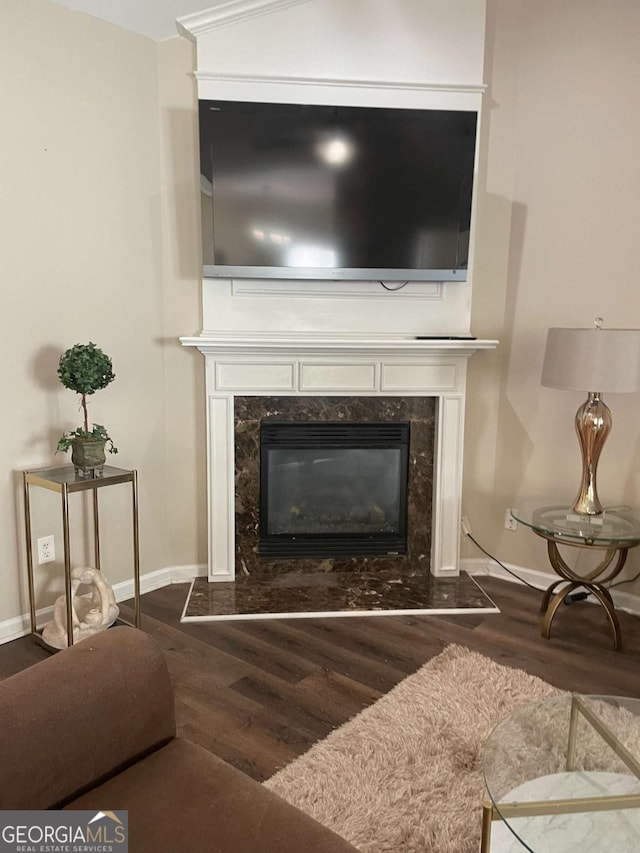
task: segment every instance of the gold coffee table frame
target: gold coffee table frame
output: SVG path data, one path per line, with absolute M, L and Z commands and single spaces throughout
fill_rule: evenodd
M 549 561 L 554 571 L 560 577 L 545 590 L 540 607 L 541 617 L 541 634 L 546 639 L 550 638 L 552 622 L 561 604 L 566 601 L 569 595 L 580 588 L 593 595 L 604 609 L 612 630 L 615 651 L 622 649 L 622 633 L 612 597 L 606 585 L 619 575 L 625 565 L 629 549 L 640 544 L 640 521 L 634 517 L 628 507 L 607 508 L 600 516 L 590 516 L 577 514 L 567 506 L 544 506 L 525 504 L 522 509 L 512 511 L 514 518 L 529 527 L 534 533 L 547 541 L 547 550 Z M 588 550 L 605 552 L 596 567 L 580 575 L 567 564 L 560 553 L 558 545 Z
M 71 562 L 69 524 L 69 494 L 92 491 L 94 555 L 96 569 L 100 571 L 100 534 L 98 492 L 101 488 L 124 483 L 131 483 L 133 535 L 134 622 L 134 627 L 141 628 L 140 594 L 139 532 L 138 513 L 137 471 L 105 466 L 101 476 L 84 478 L 75 475 L 74 465 L 23 471 L 24 514 L 25 526 L 31 635 L 34 640 L 45 648 L 52 650 L 37 630 L 30 494 L 30 486 L 37 486 L 61 494 L 63 538 L 64 580 L 68 646 L 73 645 Z M 131 624 L 120 618 L 116 621 Z
M 515 818 L 608 811 L 635 808 L 640 808 L 640 794 L 633 794 L 585 797 L 573 799 L 543 800 L 526 802 L 499 802 L 487 801 L 483 803 L 480 853 L 490 853 L 492 821 L 502 820 L 508 823 L 509 818 Z M 611 730 L 585 702 L 581 695 L 571 694 L 569 733 L 567 748 L 566 771 L 575 770 L 575 756 L 578 718 L 580 714 L 603 739 L 613 751 L 631 771 L 636 778 L 640 781 L 640 761 L 625 747 Z M 592 697 L 606 700 L 613 697 Z M 526 844 L 514 831 L 515 837 Z

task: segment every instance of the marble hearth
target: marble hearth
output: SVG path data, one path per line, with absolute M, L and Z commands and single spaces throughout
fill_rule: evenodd
M 401 615 L 450 615 L 472 611 L 476 613 L 500 612 L 472 577 L 463 572 L 456 578 L 435 578 L 430 574 L 419 576 L 380 571 L 372 573 L 305 573 L 291 572 L 273 577 L 254 579 L 241 577 L 234 583 L 210 583 L 204 578 L 196 578 L 192 584 L 182 616 L 182 622 L 199 622 L 244 619 L 317 617 L 322 616 Z
M 473 580 L 459 572 L 459 522 L 461 511 L 462 445 L 467 358 L 478 349 L 494 348 L 496 341 L 450 340 L 383 337 L 367 338 L 236 335 L 228 337 L 204 333 L 198 337 L 181 339 L 184 346 L 196 346 L 205 356 L 206 366 L 209 527 L 208 580 L 197 578 L 184 615 L 187 619 L 218 618 L 245 618 L 249 615 L 299 615 L 397 612 L 452 611 L 465 607 L 495 609 Z M 411 423 L 410 470 L 408 512 L 408 552 L 405 556 L 278 560 L 261 560 L 257 554 L 259 443 L 259 423 L 263 419 L 297 420 L 402 421 Z

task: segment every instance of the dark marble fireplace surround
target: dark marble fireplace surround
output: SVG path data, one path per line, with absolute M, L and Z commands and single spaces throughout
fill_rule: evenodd
M 239 397 L 235 397 L 235 516 L 237 573 L 259 578 L 270 578 L 287 573 L 343 572 L 428 573 L 431 544 L 431 513 L 436 404 L 435 398 L 407 397 Z M 407 555 L 313 559 L 304 558 L 271 560 L 258 557 L 259 494 L 260 472 L 260 423 L 270 421 L 342 421 L 350 423 L 383 422 L 409 422 L 410 429 L 407 523 Z
M 203 577 L 195 580 L 185 608 L 182 621 L 215 619 L 260 618 L 266 616 L 350 615 L 397 612 L 412 613 L 496 609 L 480 588 L 464 571 L 458 577 L 438 578 L 431 574 L 432 501 L 437 409 L 437 397 L 285 396 L 249 396 L 234 397 L 235 539 L 235 582 L 208 583 Z M 260 424 L 266 420 L 312 422 L 409 422 L 410 432 L 407 510 L 407 554 L 318 558 L 268 559 L 259 556 Z

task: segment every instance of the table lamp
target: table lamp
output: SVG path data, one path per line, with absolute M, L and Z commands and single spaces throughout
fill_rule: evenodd
M 553 388 L 588 392 L 588 398 L 576 412 L 575 425 L 582 456 L 582 478 L 578 494 L 572 507 L 575 512 L 592 516 L 602 513 L 603 509 L 597 494 L 596 471 L 599 457 L 613 423 L 610 410 L 601 398 L 601 392 L 630 393 L 640 391 L 640 329 L 603 329 L 603 318 L 595 318 L 594 328 L 550 328 L 548 333 L 542 375 L 542 385 Z

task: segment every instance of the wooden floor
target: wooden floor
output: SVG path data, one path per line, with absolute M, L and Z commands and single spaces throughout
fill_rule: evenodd
M 263 780 L 374 701 L 448 645 L 456 642 L 486 655 L 503 664 L 523 669 L 561 688 L 588 693 L 605 693 L 640 697 L 640 618 L 620 612 L 624 649 L 615 653 L 605 614 L 600 607 L 584 602 L 562 607 L 555 620 L 550 642 L 540 637 L 538 608 L 540 595 L 520 585 L 482 577 L 481 585 L 501 609 L 501 613 L 457 616 L 409 616 L 251 621 L 180 625 L 179 619 L 189 588 L 187 584 L 169 586 L 143 596 L 143 628 L 158 641 L 164 651 L 175 686 L 179 733 L 217 754 L 258 780 Z M 26 637 L 0 646 L 0 680 L 49 655 Z

